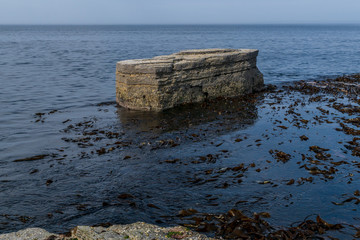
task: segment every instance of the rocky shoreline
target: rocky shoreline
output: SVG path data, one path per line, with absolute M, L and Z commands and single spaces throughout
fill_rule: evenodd
M 108 227 L 101 227 L 79 226 L 74 228 L 67 234 L 54 234 L 40 228 L 30 228 L 16 232 L 0 235 L 0 240 L 76 240 L 127 240 L 125 239 L 134 240 L 151 240 L 155 239 L 159 240 L 178 239 L 201 240 L 208 240 L 213 239 L 206 236 L 190 230 L 184 227 L 178 226 L 165 228 L 141 222 L 125 225 L 115 225 Z
M 211 214 L 201 214 L 191 218 L 203 223 L 200 229 L 193 225 L 192 228 L 202 232 L 215 232 L 216 238 L 206 236 L 183 226 L 163 227 L 142 222 L 124 225 L 100 226 L 78 226 L 72 229 L 69 233 L 63 234 L 57 234 L 51 233 L 41 228 L 30 228 L 11 233 L 4 234 L 0 235 L 0 240 L 124 240 L 128 239 L 133 240 L 166 240 L 173 239 L 196 240 L 233 239 L 312 239 L 337 239 L 326 234 L 338 231 L 346 228 L 341 224 L 332 224 L 327 222 L 318 215 L 314 220 L 306 219 L 295 226 L 283 229 L 271 226 L 264 218 L 269 218 L 270 214 L 265 212 L 259 213 L 254 213 L 253 217 L 247 216 L 238 210 L 233 209 L 224 214 L 215 215 Z M 189 217 L 198 214 L 192 209 L 182 212 L 184 217 Z M 360 238 L 360 230 L 353 226 L 349 226 L 357 231 L 353 237 Z M 219 222 L 215 225 L 214 220 Z

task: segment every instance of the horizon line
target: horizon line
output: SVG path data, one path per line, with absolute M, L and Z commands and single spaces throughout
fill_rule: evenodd
M 225 26 L 248 25 L 360 25 L 360 22 L 356 23 L 352 22 L 336 23 L 320 23 L 322 22 L 317 23 L 312 23 L 164 23 L 108 23 L 0 23 L 0 26 L 160 26 L 178 26 L 176 25 L 183 26 L 200 25 L 207 26 L 214 25 Z

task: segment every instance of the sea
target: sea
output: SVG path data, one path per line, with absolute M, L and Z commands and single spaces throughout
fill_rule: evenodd
M 190 150 L 137 150 L 123 144 L 122 148 L 107 154 L 101 154 L 96 142 L 83 146 L 69 139 L 75 139 L 86 128 L 96 127 L 122 133 L 122 143 L 134 141 L 140 146 L 149 145 L 152 140 L 162 142 L 169 138 L 176 139 L 177 134 L 195 123 L 176 123 L 166 130 L 154 132 L 151 128 L 164 121 L 182 117 L 180 112 L 172 112 L 161 116 L 129 111 L 115 105 L 115 72 L 116 62 L 121 60 L 147 58 L 174 53 L 182 50 L 208 48 L 259 49 L 257 64 L 264 77 L 265 83 L 277 85 L 302 80 L 318 80 L 360 72 L 360 25 L 103 25 L 0 25 L 0 234 L 29 227 L 42 227 L 55 232 L 64 232 L 77 225 L 88 225 L 106 222 L 117 223 L 127 223 L 141 221 L 165 225 L 175 221 L 165 216 L 175 216 L 181 207 L 196 208 L 204 204 L 201 199 L 206 195 L 218 194 L 222 196 L 219 209 L 224 210 L 233 207 L 229 202 L 235 201 L 229 192 L 220 193 L 218 188 L 206 194 L 197 188 L 180 186 L 179 179 L 192 174 L 193 165 L 179 173 L 175 167 L 164 166 L 160 162 L 170 158 L 175 159 L 190 155 Z M 260 199 L 248 207 L 249 213 L 253 210 L 262 211 Z M 201 145 L 195 143 L 187 148 L 193 151 L 201 151 Z M 208 205 L 201 210 L 217 212 Z M 291 222 L 276 220 L 285 226 Z M 235 130 L 230 130 L 223 135 L 233 134 Z M 214 142 L 219 137 L 214 133 Z M 267 196 L 268 202 L 273 196 Z

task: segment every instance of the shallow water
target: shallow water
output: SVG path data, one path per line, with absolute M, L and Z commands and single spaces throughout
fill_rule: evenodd
M 336 142 L 352 139 L 335 129 L 339 123 L 315 124 L 308 128 L 277 129 L 274 120 L 284 118 L 289 103 L 303 96 L 287 96 L 276 105 L 276 111 L 266 103 L 275 102 L 274 95 L 258 96 L 257 100 L 214 103 L 207 107 L 200 105 L 188 106 L 158 114 L 129 111 L 114 105 L 115 91 L 114 73 L 116 61 L 131 58 L 143 58 L 172 53 L 183 49 L 220 47 L 260 49 L 258 63 L 267 83 L 280 83 L 357 72 L 360 59 L 360 26 L 254 26 L 0 26 L 0 104 L 0 232 L 7 232 L 31 226 L 39 226 L 55 232 L 65 231 L 76 225 L 85 224 L 89 225 L 103 222 L 122 223 L 141 221 L 166 225 L 181 222 L 176 216 L 180 209 L 194 208 L 202 212 L 224 212 L 232 208 L 238 208 L 250 213 L 268 211 L 273 216 L 269 221 L 281 226 L 304 219 L 307 215 L 316 213 L 330 221 L 356 223 L 357 205 L 334 206 L 330 201 L 341 202 L 343 194 L 350 194 L 356 190 L 357 180 L 348 185 L 349 174 L 356 174 L 353 166 L 343 167 L 334 180 L 315 178 L 314 182 L 295 186 L 285 185 L 289 180 L 312 176 L 296 163 L 301 159 L 298 152 L 306 152 L 311 144 L 329 148 L 335 160 L 358 160 L 344 151 L 344 146 Z M 269 152 L 270 149 L 280 149 L 295 156 L 288 163 L 276 162 Z M 252 165 L 241 177 L 235 178 L 234 172 L 215 173 L 241 164 Z M 312 119 L 314 113 L 320 114 L 315 103 L 300 107 L 304 119 Z M 48 155 L 41 159 L 30 161 L 13 161 L 43 154 Z M 311 138 L 305 145 L 298 137 L 304 134 Z M 133 196 L 123 199 L 117 197 L 125 193 Z M 160 208 L 149 207 L 151 203 Z M 265 181 L 271 181 L 266 184 L 258 184 Z M 45 113 L 41 117 L 35 113 Z

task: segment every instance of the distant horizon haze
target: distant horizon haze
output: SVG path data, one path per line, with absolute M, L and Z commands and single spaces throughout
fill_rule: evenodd
M 251 1 L 235 0 L 191 0 L 174 1 L 162 0 L 147 1 L 143 0 L 125 0 L 121 1 L 115 0 L 79 0 L 75 1 L 71 0 L 0 0 L 0 25 L 7 25 L 159 25 L 181 25 L 196 24 L 203 25 L 214 24 L 218 25 L 257 24 L 360 24 L 360 0 L 354 0 L 272 0 L 255 0 Z

